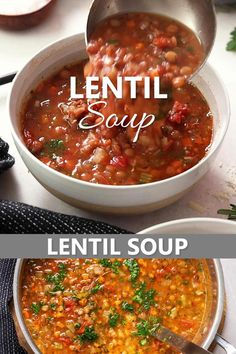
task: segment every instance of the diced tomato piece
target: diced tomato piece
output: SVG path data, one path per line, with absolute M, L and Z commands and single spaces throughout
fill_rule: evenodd
M 193 327 L 194 325 L 194 321 L 190 319 L 180 319 L 179 321 L 180 325 L 185 329 L 188 329 Z
M 173 123 L 181 124 L 186 117 L 190 112 L 189 108 L 187 104 L 183 104 L 177 101 L 176 101 L 172 109 L 169 113 L 168 119 Z
M 72 340 L 68 337 L 59 337 L 58 340 L 63 343 L 68 344 L 68 345 L 72 343 Z
M 115 292 L 115 290 L 116 290 L 114 286 L 110 285 L 106 285 L 106 290 L 110 292 Z
M 75 306 L 76 305 L 74 300 L 71 298 L 64 298 L 64 304 L 66 313 L 67 312 L 72 311 Z
M 111 165 L 112 165 L 118 168 L 125 168 L 127 167 L 129 163 L 127 158 L 126 157 L 121 155 L 122 156 L 113 157 L 113 159 L 111 161 Z
M 84 333 L 85 329 L 85 328 L 88 324 L 88 322 L 84 321 L 86 322 L 83 322 L 81 326 L 77 331 L 78 334 L 80 334 Z
M 170 47 L 173 47 L 173 44 L 172 39 L 164 36 L 159 36 L 155 38 L 154 37 L 153 44 L 157 46 L 158 48 L 163 49 Z

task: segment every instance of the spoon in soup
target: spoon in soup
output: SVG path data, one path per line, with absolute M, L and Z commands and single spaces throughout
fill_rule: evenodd
M 192 342 L 187 340 L 183 337 L 174 333 L 168 329 L 162 326 L 159 326 L 151 335 L 160 341 L 168 344 L 172 347 L 178 349 L 181 353 L 186 354 L 212 354 L 208 350 L 204 349 L 201 347 Z M 216 343 L 220 345 L 225 351 L 228 354 L 236 354 L 236 349 L 229 343 L 219 335 L 217 335 L 215 339 Z
M 200 41 L 203 48 L 203 55 L 198 65 L 189 77 L 195 75 L 205 63 L 212 49 L 214 43 L 216 32 L 216 16 L 214 6 L 212 0 L 200 0 L 196 1 L 192 0 L 167 0 L 163 1 L 153 0 L 93 0 L 88 16 L 86 32 L 86 43 L 88 44 L 98 24 L 109 17 L 119 14 L 136 13 L 145 13 L 162 15 L 176 20 L 191 29 Z M 135 32 L 135 28 L 131 30 Z

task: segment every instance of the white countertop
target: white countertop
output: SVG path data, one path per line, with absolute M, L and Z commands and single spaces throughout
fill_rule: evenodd
M 134 232 L 139 231 L 152 225 L 170 220 L 189 217 L 201 216 L 216 217 L 218 208 L 227 207 L 231 201 L 236 203 L 236 103 L 235 95 L 236 89 L 236 53 L 227 52 L 225 48 L 231 31 L 236 27 L 236 9 L 230 8 L 217 10 L 218 26 L 218 31 L 215 46 L 211 55 L 209 61 L 220 74 L 228 90 L 231 102 L 232 116 L 230 127 L 221 151 L 212 169 L 194 189 L 178 202 L 167 208 L 150 214 L 136 217 L 118 217 L 103 215 L 95 215 L 72 207 L 48 193 L 34 178 L 29 172 L 21 160 L 12 140 L 9 128 L 6 102 L 7 96 L 11 88 L 11 84 L 0 87 L 0 136 L 10 144 L 10 152 L 16 159 L 16 163 L 13 169 L 0 177 L 0 199 L 6 199 L 18 201 L 64 213 L 72 214 L 102 220 L 122 227 Z M 21 32 L 15 32 L 0 30 L 0 75 L 17 70 L 34 54 L 43 47 L 52 42 L 68 35 L 83 31 L 90 2 L 89 0 L 59 0 L 54 12 L 42 25 L 33 29 Z M 236 345 L 235 333 L 236 323 L 236 260 L 224 260 L 223 264 L 226 277 L 226 282 L 229 304 L 225 332 L 225 337 Z M 200 206 L 199 210 L 191 209 L 192 201 Z M 218 349 L 215 353 L 222 353 Z

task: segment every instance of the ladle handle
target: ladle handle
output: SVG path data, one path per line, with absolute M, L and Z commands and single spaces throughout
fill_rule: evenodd
M 0 86 L 12 82 L 17 73 L 15 72 L 2 76 L 0 76 Z
M 224 349 L 227 354 L 236 354 L 236 348 L 232 345 L 220 335 L 218 333 L 215 338 L 216 343 L 221 347 Z

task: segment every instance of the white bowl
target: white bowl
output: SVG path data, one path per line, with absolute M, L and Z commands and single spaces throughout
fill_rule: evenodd
M 41 81 L 67 64 L 74 63 L 86 58 L 84 35 L 78 34 L 59 41 L 47 47 L 34 56 L 15 78 L 9 99 L 10 118 L 13 137 L 18 150 L 27 167 L 39 182 L 48 190 L 59 198 L 75 206 L 95 211 L 121 214 L 149 212 L 168 205 L 176 201 L 194 186 L 205 174 L 214 160 L 223 141 L 229 122 L 230 113 L 229 102 L 224 86 L 218 76 L 209 65 L 205 66 L 195 78 L 194 82 L 204 95 L 208 102 L 214 115 L 215 128 L 212 146 L 204 159 L 191 169 L 177 176 L 161 181 L 145 185 L 125 186 L 114 186 L 100 185 L 84 182 L 64 175 L 48 167 L 37 159 L 26 147 L 23 141 L 20 126 L 20 114 L 22 107 L 30 92 Z
M 200 234 L 206 235 L 229 234 L 236 235 L 236 222 L 222 219 L 214 218 L 187 218 L 185 219 L 181 219 L 167 222 L 156 225 L 148 228 L 138 233 L 141 234 L 158 234 L 179 235 L 202 235 Z

